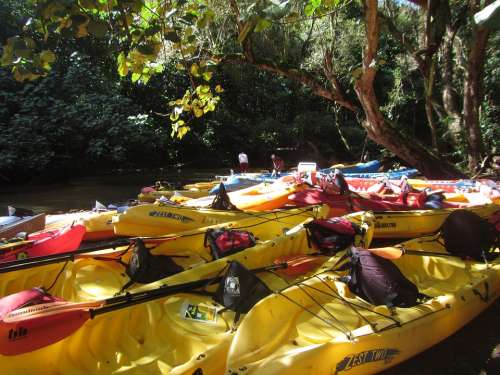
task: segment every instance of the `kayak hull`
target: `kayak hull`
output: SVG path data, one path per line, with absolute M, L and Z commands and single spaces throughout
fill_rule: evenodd
M 226 373 L 275 375 L 280 374 L 376 374 L 410 358 L 450 336 L 491 305 L 497 298 L 500 292 L 500 264 L 499 259 L 490 265 L 451 258 L 406 255 L 394 262 L 399 269 L 418 286 L 419 291 L 433 298 L 411 308 L 396 308 L 392 314 L 386 306 L 373 306 L 351 293 L 343 283 L 335 280 L 337 274 L 329 272 L 261 300 L 247 315 L 238 329 L 228 354 Z M 405 247 L 416 249 L 443 252 L 442 247 L 431 237 L 406 242 Z
M 113 222 L 115 234 L 121 236 L 158 236 L 218 224 L 256 216 L 268 215 L 272 216 L 273 214 L 254 212 L 215 210 L 204 208 L 196 208 L 190 207 L 159 204 L 147 204 L 129 208 L 126 212 L 113 217 Z

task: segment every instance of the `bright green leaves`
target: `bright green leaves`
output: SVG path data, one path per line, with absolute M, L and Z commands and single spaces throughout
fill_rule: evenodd
M 197 78 L 201 78 L 205 81 L 210 81 L 213 75 L 214 68 L 216 63 L 212 60 L 202 60 L 199 64 L 197 63 L 193 63 L 190 67 L 189 71 L 192 77 Z M 178 70 L 182 70 L 182 67 L 181 69 Z
M 172 136 L 181 139 L 187 134 L 190 129 L 188 124 L 194 120 L 202 117 L 209 112 L 214 111 L 220 100 L 219 94 L 224 91 L 220 85 L 216 85 L 214 89 L 207 84 L 212 78 L 217 62 L 212 59 L 202 60 L 197 63 L 192 63 L 189 67 L 188 71 L 191 76 L 192 82 L 197 82 L 197 86 L 193 90 L 187 90 L 182 98 L 175 101 L 171 101 L 169 104 L 172 108 L 170 115 L 170 119 L 172 123 Z M 176 69 L 184 70 L 185 66 L 179 63 Z
M 185 136 L 190 129 L 190 127 L 186 124 L 196 118 L 200 118 L 207 113 L 215 110 L 216 107 L 220 100 L 220 96 L 215 95 L 224 91 L 218 84 L 213 91 L 209 85 L 202 84 L 195 87 L 194 91 L 188 90 L 185 93 L 182 99 L 178 99 L 169 103 L 172 108 L 170 115 L 170 119 L 172 122 L 172 131 L 171 136 L 181 139 Z
M 117 69 L 120 76 L 123 77 L 127 76 L 129 70 L 128 67 L 127 59 L 124 52 L 122 52 L 118 55 L 117 62 Z
M 172 128 L 171 137 L 177 136 L 178 139 L 181 139 L 189 132 L 190 128 L 183 120 L 180 120 L 172 124 Z
M 269 20 L 264 18 L 260 18 L 256 24 L 255 27 L 254 31 L 257 32 L 261 32 L 271 27 L 272 26 L 272 22 Z
M 51 66 L 57 59 L 55 53 L 43 45 L 48 42 L 52 44 L 55 39 L 106 38 L 113 47 L 109 52 L 114 54 L 116 61 L 116 68 L 120 77 L 131 79 L 134 82 L 147 83 L 153 74 L 161 72 L 165 61 L 175 59 L 179 61 L 178 67 L 190 75 L 194 88 L 186 93 L 179 103 L 175 104 L 171 114 L 173 125 L 173 134 L 181 138 L 190 130 L 189 122 L 202 117 L 207 113 L 214 110 L 220 99 L 219 95 L 223 90 L 220 85 L 211 84 L 217 62 L 210 60 L 205 37 L 216 16 L 212 3 L 204 0 L 36 0 L 36 12 L 30 22 L 25 25 L 23 30 L 28 35 L 35 35 L 39 37 L 36 41 L 26 37 L 12 38 L 4 48 L 1 63 L 11 68 L 15 78 L 21 81 L 34 79 L 47 74 Z M 248 18 L 249 23 L 247 35 L 256 30 L 261 31 L 271 27 L 271 22 L 263 12 Z M 268 1 L 261 2 L 274 11 L 290 1 L 272 0 L 271 5 Z
M 321 5 L 322 0 L 309 0 L 309 1 L 306 6 L 305 5 L 304 11 L 307 16 L 312 16 L 315 12 Z
M 191 65 L 190 70 L 190 74 L 195 77 L 199 77 L 200 76 L 199 69 L 199 65 L 196 63 L 195 63 Z
M 345 0 L 309 0 L 304 8 L 304 12 L 306 16 L 310 17 L 314 15 L 318 15 L 320 16 L 329 12 Z
M 149 45 L 141 45 L 131 51 L 126 55 L 124 51 L 120 53 L 117 58 L 117 71 L 121 77 L 126 77 L 131 71 L 132 75 L 131 78 L 133 82 L 141 81 L 143 83 L 147 83 L 153 74 L 161 72 L 164 66 L 156 61 L 157 54 L 160 52 L 161 47 L 161 43 L 153 43 Z

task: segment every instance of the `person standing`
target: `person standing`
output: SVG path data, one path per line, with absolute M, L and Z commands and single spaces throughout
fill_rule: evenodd
M 278 176 L 280 173 L 284 168 L 284 160 L 280 157 L 272 153 L 271 158 L 273 165 L 273 169 L 272 176 Z
M 240 152 L 238 156 L 239 163 L 240 167 L 240 172 L 243 173 L 247 173 L 249 164 L 248 157 L 244 152 Z

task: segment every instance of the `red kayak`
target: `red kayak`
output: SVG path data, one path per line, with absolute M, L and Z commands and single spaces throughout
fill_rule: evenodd
M 289 196 L 289 199 L 299 206 L 320 204 L 325 203 L 330 206 L 329 217 L 341 216 L 354 211 L 364 211 L 368 210 L 377 211 L 402 211 L 424 209 L 428 209 L 432 207 L 426 207 L 427 197 L 425 193 L 408 193 L 404 196 L 392 196 L 388 200 L 376 194 L 371 194 L 364 196 L 355 193 L 344 194 L 328 194 L 319 189 L 307 189 L 296 193 Z M 442 201 L 439 208 L 460 208 L 468 205 L 459 203 Z
M 7 244 L 0 247 L 0 263 L 8 262 L 17 260 L 56 254 L 73 251 L 79 247 L 86 231 L 85 226 L 81 225 L 71 225 L 55 230 L 48 230 L 29 235 L 26 241 L 15 242 L 11 244 Z

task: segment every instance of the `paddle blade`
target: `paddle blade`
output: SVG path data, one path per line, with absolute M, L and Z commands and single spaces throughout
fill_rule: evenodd
M 399 259 L 403 254 L 404 253 L 402 249 L 395 247 L 386 247 L 382 248 L 377 248 L 365 249 L 376 255 L 383 258 L 392 260 Z
M 277 258 L 274 262 L 274 264 L 280 264 L 284 263 L 288 266 L 278 272 L 287 277 L 291 278 L 300 276 L 312 271 L 319 267 L 325 260 L 325 256 L 301 255 L 285 255 Z
M 53 297 L 41 289 L 33 288 L 33 289 L 20 292 L 4 297 L 0 299 L 0 355 L 17 355 L 32 351 L 59 341 L 68 336 L 80 327 L 90 316 L 87 304 L 82 303 L 78 304 L 67 302 L 57 297 Z
M 31 317 L 24 315 L 19 318 L 10 319 L 11 314 L 4 320 L 0 322 L 0 354 L 7 356 L 17 355 L 33 351 L 57 342 L 69 336 L 84 324 L 90 317 L 89 310 L 74 310 L 51 314 L 35 314 Z M 34 311 L 40 306 L 33 306 Z

